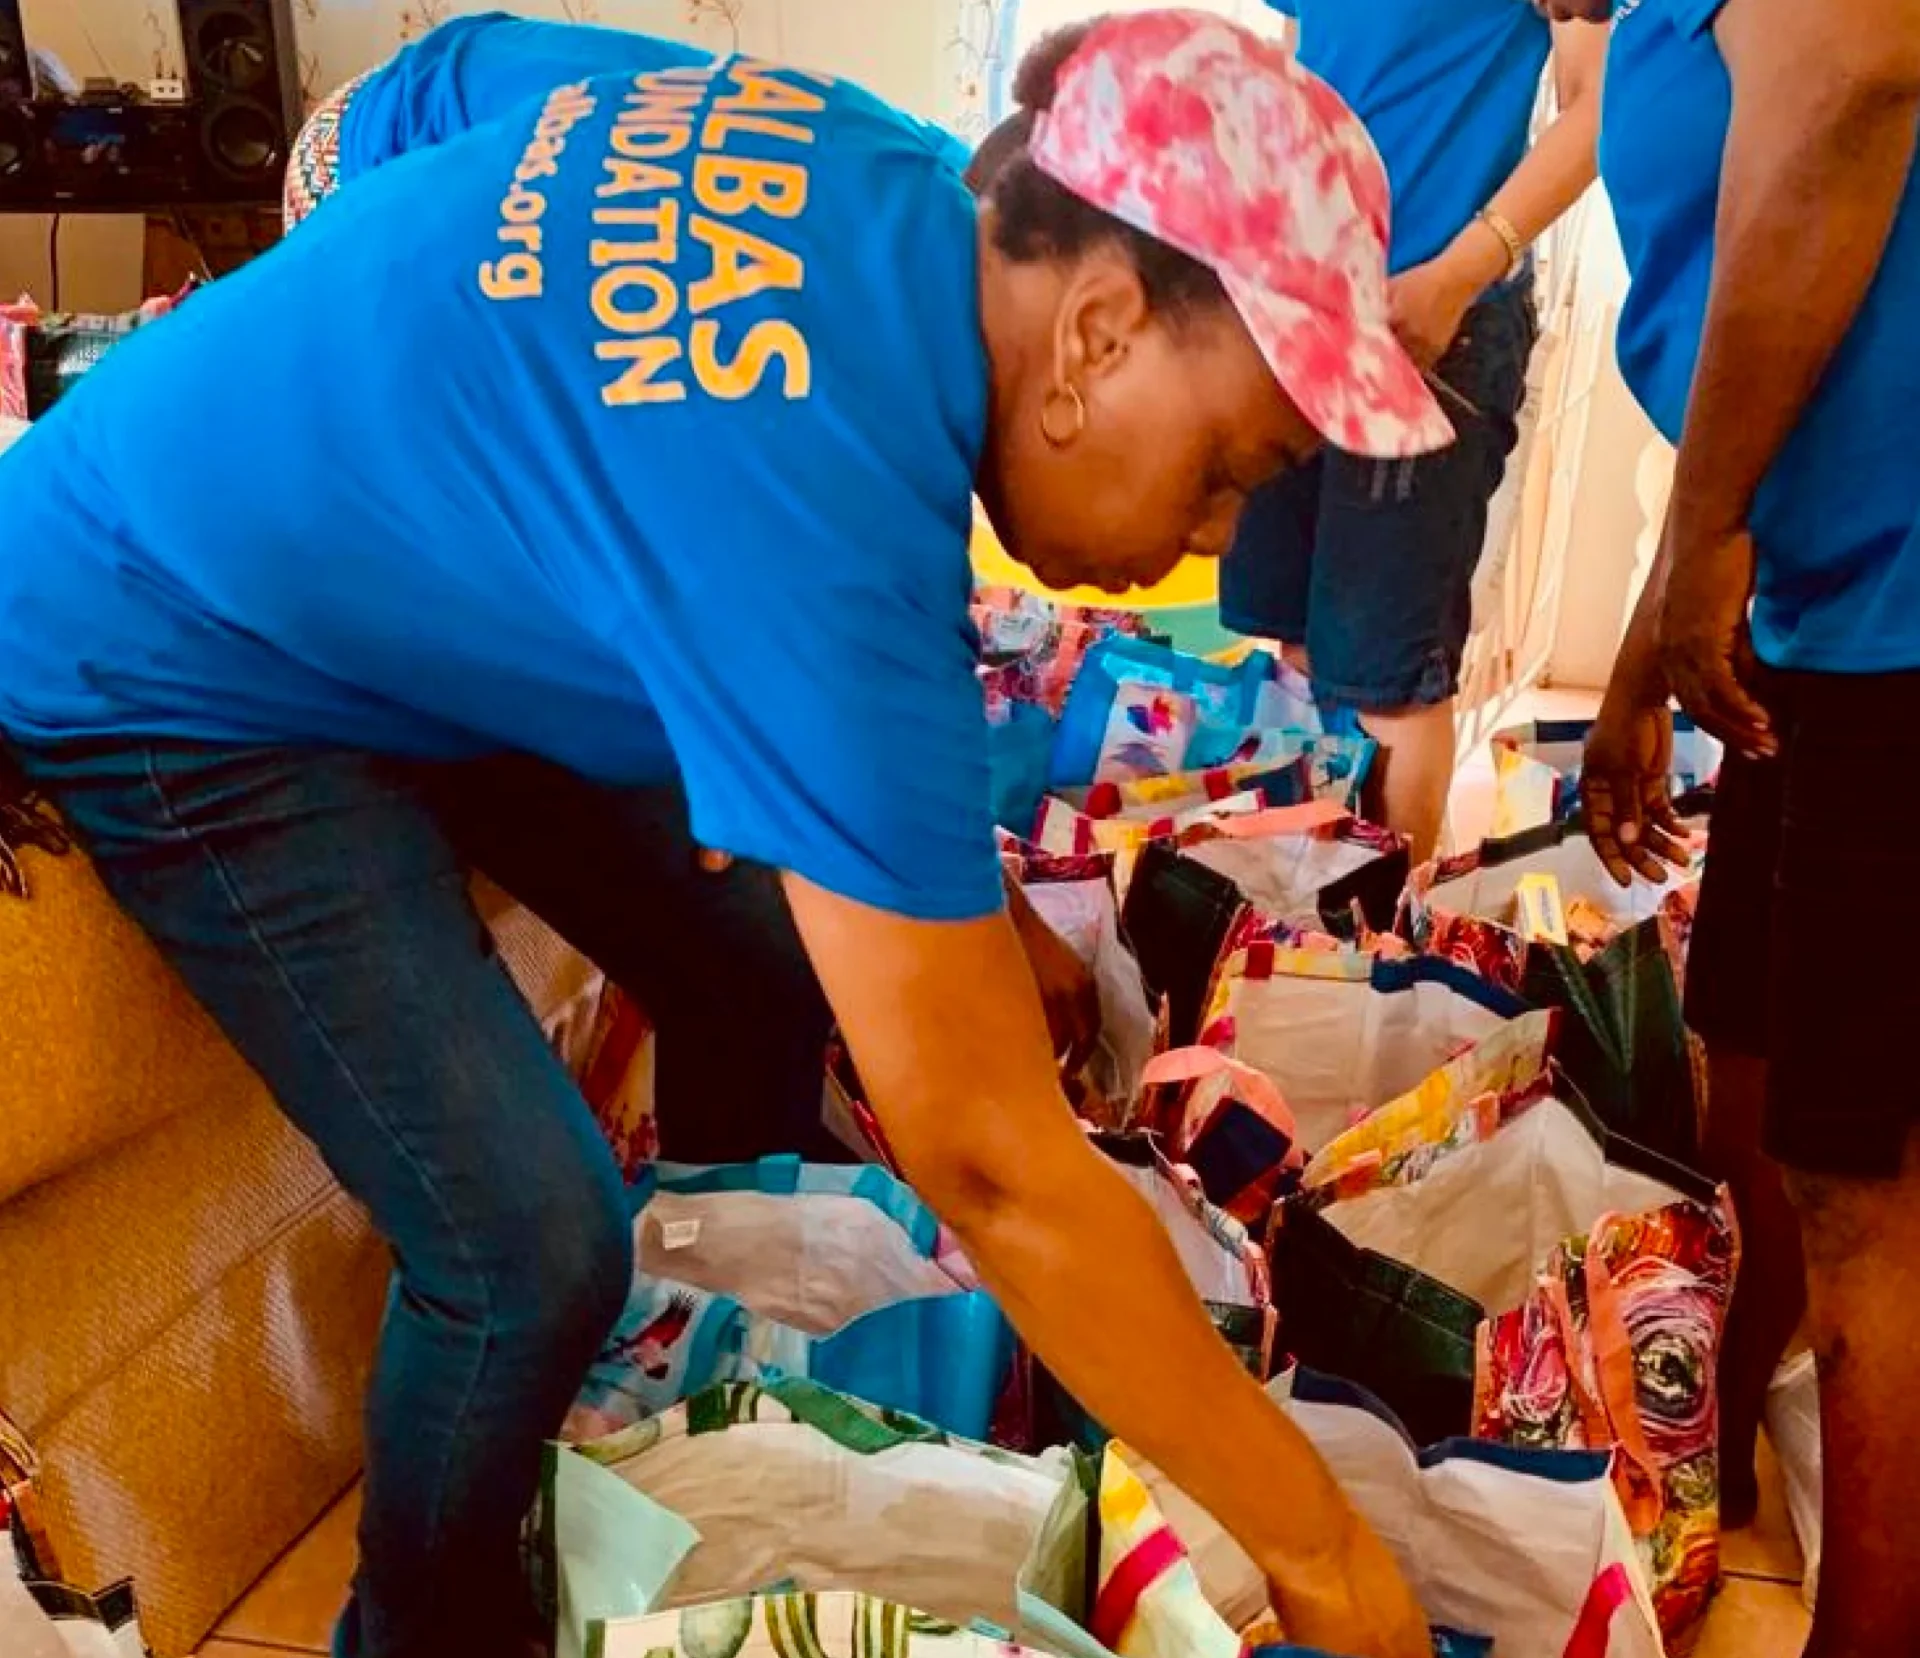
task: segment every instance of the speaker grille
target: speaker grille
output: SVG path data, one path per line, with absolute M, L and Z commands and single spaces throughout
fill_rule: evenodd
M 268 107 L 254 100 L 237 99 L 220 102 L 209 111 L 203 127 L 205 154 L 221 174 L 238 183 L 273 174 L 283 161 L 283 133 L 278 119 Z
M 275 75 L 276 53 L 271 9 L 263 3 L 238 3 L 234 0 L 214 0 L 209 4 L 190 4 L 180 7 L 185 48 L 199 82 L 208 92 L 262 92 Z

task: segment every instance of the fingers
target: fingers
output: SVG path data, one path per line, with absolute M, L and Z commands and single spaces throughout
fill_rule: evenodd
M 1666 791 L 1666 780 L 1588 776 L 1582 782 L 1586 832 L 1610 877 L 1622 888 L 1631 886 L 1635 876 L 1659 884 L 1670 877 L 1673 868 L 1687 868 L 1692 854 Z
M 1611 878 L 1622 888 L 1631 886 L 1634 874 L 1632 855 L 1638 835 L 1638 823 L 1631 809 L 1624 822 L 1617 802 L 1624 800 L 1631 806 L 1636 797 L 1636 791 L 1620 792 L 1608 777 L 1589 775 L 1581 779 L 1586 831 L 1589 841 Z
M 1694 648 L 1684 643 L 1667 652 L 1667 668 L 1677 699 L 1704 730 L 1749 758 L 1770 758 L 1777 752 L 1777 742 L 1767 710 L 1743 687 L 1729 657 L 1718 649 Z

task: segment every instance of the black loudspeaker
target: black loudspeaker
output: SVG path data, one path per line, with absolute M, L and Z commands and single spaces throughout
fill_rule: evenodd
M 16 188 L 24 183 L 35 162 L 36 143 L 26 108 L 33 95 L 33 78 L 19 0 L 0 0 L 0 194 L 11 184 Z
M 33 94 L 33 78 L 19 0 L 0 0 L 0 110 L 29 101 Z
M 274 198 L 279 191 L 291 145 L 301 122 L 302 98 L 290 0 L 176 0 L 190 96 L 198 121 L 195 159 L 219 198 Z

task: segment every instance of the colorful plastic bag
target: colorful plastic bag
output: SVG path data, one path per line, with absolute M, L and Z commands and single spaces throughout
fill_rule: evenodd
M 1193 1173 L 1208 1201 L 1248 1229 L 1255 1241 L 1263 1239 L 1274 1205 L 1298 1186 L 1307 1164 L 1296 1121 L 1281 1092 L 1262 1074 L 1211 1048 L 1196 1047 L 1159 1054 L 1145 1067 L 1141 1078 L 1149 1089 L 1167 1091 L 1164 1117 L 1150 1104 L 1144 1125 L 1162 1136 L 1178 1163 Z
M 1205 1001 L 1238 923 L 1250 917 L 1256 932 L 1319 930 L 1357 943 L 1365 932 L 1390 926 L 1409 872 L 1404 841 L 1323 803 L 1218 820 L 1143 849 L 1126 890 L 1125 924 L 1150 987 L 1168 1000 L 1170 1040 L 1182 1046 L 1199 1041 Z
M 1012 704 L 1036 707 L 1057 721 L 1090 648 L 1114 634 L 1145 638 L 1149 633 L 1147 619 L 1138 612 L 1115 608 L 1058 604 L 1018 589 L 984 586 L 976 589 L 971 614 L 981 639 L 981 679 L 990 717 Z
M 1502 1100 L 1516 1097 L 1545 1067 L 1556 1020 L 1550 1013 L 1529 1013 L 1514 1020 L 1334 1141 L 1308 1166 L 1308 1192 L 1286 1205 L 1270 1242 L 1282 1336 L 1288 1350 L 1319 1372 L 1347 1377 L 1381 1398 L 1423 1447 L 1466 1434 L 1472 1424 L 1482 1307 L 1473 1297 L 1395 1257 L 1354 1242 L 1322 1213 L 1334 1192 L 1400 1186 L 1454 1146 L 1484 1138 Z
M 1093 1133 L 1091 1141 L 1156 1212 L 1215 1327 L 1249 1373 L 1263 1380 L 1269 1372 L 1275 1332 L 1271 1279 L 1265 1254 L 1244 1226 L 1208 1201 L 1195 1180 L 1168 1160 L 1155 1136 L 1144 1133 Z M 1026 1450 L 1069 1442 L 1097 1453 L 1111 1437 L 1023 1347 L 1016 1361 L 1011 1385 L 994 1427 L 995 1441 Z
M 1510 1037 L 1511 1051 L 1495 1050 L 1484 1078 L 1458 1066 L 1451 1086 L 1397 1105 L 1324 1152 L 1307 1171 L 1307 1189 L 1287 1206 L 1283 1240 L 1303 1211 L 1315 1211 L 1350 1247 L 1486 1310 L 1478 1341 L 1472 1421 L 1474 1436 L 1537 1448 L 1617 1449 L 1616 1478 L 1632 1529 L 1643 1548 L 1662 1629 L 1677 1643 L 1698 1627 L 1718 1577 L 1716 1365 L 1738 1254 L 1737 1235 L 1725 1195 L 1673 1163 L 1609 1133 L 1549 1076 L 1509 1088 L 1523 1045 Z M 1351 1376 L 1389 1400 L 1409 1378 L 1370 1372 L 1380 1361 L 1362 1352 Z M 1284 1286 L 1283 1318 L 1315 1291 L 1304 1283 Z M 1337 1284 L 1320 1288 L 1320 1318 L 1337 1319 Z M 1289 1321 L 1283 1331 L 1294 1350 L 1314 1362 Z M 1280 1251 L 1283 1274 L 1294 1258 Z
M 1146 990 L 1138 962 L 1121 935 L 1119 907 L 1110 875 L 1083 881 L 1040 880 L 1026 883 L 1023 890 L 1037 915 L 1072 948 L 1090 970 L 1098 993 L 1101 1025 L 1095 1051 L 1086 1069 L 1086 1078 L 1101 1101 L 1118 1116 L 1114 1126 L 1125 1125 L 1140 1090 L 1143 1073 L 1155 1050 L 1158 1024 L 1155 1003 Z
M 1012 1355 L 1012 1332 L 996 1305 L 979 1289 L 930 1209 L 882 1168 L 815 1166 L 780 1157 L 756 1164 L 707 1170 L 659 1164 L 635 1189 L 635 1275 L 629 1301 L 568 1419 L 568 1438 L 594 1438 L 662 1410 L 718 1381 L 754 1381 L 773 1374 L 808 1378 L 983 1439 Z
M 1682 1018 L 1684 953 L 1697 881 L 1681 875 L 1659 884 L 1638 880 L 1624 891 L 1614 884 L 1583 833 L 1554 824 L 1424 869 L 1411 882 L 1401 930 L 1419 947 L 1461 958 L 1469 934 L 1478 932 L 1486 957 L 1519 964 L 1518 993 L 1532 1005 L 1559 1008 L 1568 1016 L 1555 1055 L 1584 1098 L 1611 1128 L 1678 1161 L 1691 1162 L 1698 1153 L 1699 1060 Z M 1522 882 L 1546 880 L 1569 924 L 1565 941 L 1527 935 L 1518 911 Z
M 1240 752 L 1259 709 L 1262 688 L 1273 676 L 1273 658 L 1257 651 L 1235 666 L 1224 666 L 1143 640 L 1109 636 L 1089 649 L 1066 703 L 1055 747 L 1052 775 L 1055 786 L 1082 786 L 1105 780 L 1134 779 L 1226 765 L 1244 757 Z
M 1429 1073 L 1527 1009 L 1518 999 L 1448 962 L 1430 958 L 1391 960 L 1372 951 L 1303 948 L 1259 939 L 1243 946 L 1231 938 L 1215 978 L 1200 1038 L 1269 1076 L 1290 1104 L 1308 1153 L 1315 1152 L 1368 1112 L 1416 1087 Z
M 1421 1456 L 1392 1414 L 1358 1388 L 1303 1368 L 1276 1379 L 1269 1390 L 1318 1450 L 1346 1494 L 1391 1549 L 1424 1609 L 1439 1629 L 1472 1631 L 1472 1637 L 1438 1634 L 1436 1652 L 1482 1650 L 1531 1658 L 1662 1658 L 1663 1649 L 1637 1554 L 1601 1453 L 1524 1452 L 1458 1440 Z M 1230 1624 L 1265 1604 L 1263 1574 L 1208 1515 L 1148 1464 L 1139 1475 L 1189 1552 L 1204 1595 Z
M 1579 787 L 1585 744 L 1593 726 L 1590 721 L 1536 721 L 1498 731 L 1490 739 L 1495 775 L 1494 811 L 1490 837 L 1500 840 L 1551 823 L 1569 821 L 1580 809 Z M 1722 746 L 1683 715 L 1673 721 L 1673 755 L 1669 773 L 1670 791 L 1678 798 L 1696 796 L 1710 786 L 1721 766 Z
M 1646 1565 L 1661 1628 L 1671 1646 L 1679 1651 L 1699 1632 L 1719 1583 L 1718 1450 L 1718 1369 L 1721 1337 L 1738 1257 L 1737 1236 L 1726 1204 L 1683 1201 L 1643 1213 L 1607 1215 L 1553 1252 L 1524 1306 L 1496 1317 L 1483 1332 L 1475 1436 L 1526 1446 L 1615 1449 L 1615 1478 Z
M 1191 1569 L 1115 1454 L 1099 1480 L 1097 1545 L 1086 1469 L 1064 1451 L 1034 1460 L 948 1438 L 925 1424 L 798 1383 L 714 1390 L 656 1420 L 583 1448 L 551 1447 L 535 1555 L 556 1606 L 560 1658 L 796 1652 L 863 1658 L 1002 1653 L 1016 1640 L 1065 1658 L 1240 1658 L 1240 1640 L 1202 1601 Z

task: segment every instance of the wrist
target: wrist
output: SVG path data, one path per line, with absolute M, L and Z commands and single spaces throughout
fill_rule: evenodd
M 1329 1497 L 1320 1510 L 1310 1540 L 1295 1536 L 1268 1547 L 1257 1558 L 1280 1612 L 1285 1615 L 1289 1604 L 1309 1604 L 1346 1578 L 1364 1532 L 1364 1522 L 1342 1493 L 1329 1484 Z
M 1450 245 L 1444 257 L 1450 267 L 1457 272 L 1460 283 L 1475 296 L 1505 279 L 1513 269 L 1515 261 L 1512 249 L 1496 229 L 1483 218 L 1476 217 L 1463 228 Z
M 1734 500 L 1683 481 L 1677 484 L 1669 506 L 1665 535 L 1670 559 L 1674 554 L 1718 545 L 1745 532 L 1750 514 L 1750 499 Z
M 1602 701 L 1601 718 L 1635 715 L 1646 709 L 1662 707 L 1670 700 L 1671 692 L 1655 641 L 1653 627 L 1632 627 L 1622 645 Z

